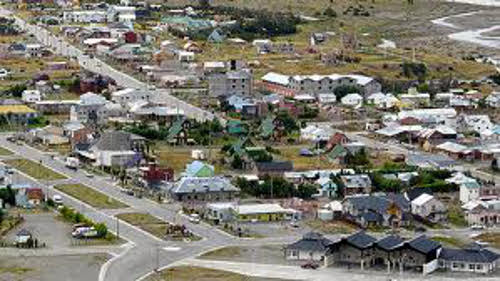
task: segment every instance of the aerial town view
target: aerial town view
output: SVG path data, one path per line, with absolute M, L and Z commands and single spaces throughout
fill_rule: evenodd
M 0 0 L 0 281 L 419 281 L 500 281 L 500 0 Z

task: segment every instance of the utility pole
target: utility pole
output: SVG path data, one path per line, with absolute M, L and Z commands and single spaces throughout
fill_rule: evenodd
M 120 218 L 116 217 L 116 231 L 118 240 L 120 238 L 119 229 L 119 219 Z

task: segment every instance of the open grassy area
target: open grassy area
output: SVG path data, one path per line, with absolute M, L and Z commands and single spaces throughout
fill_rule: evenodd
M 188 266 L 180 266 L 178 267 L 170 268 L 150 276 L 145 281 L 165 281 L 169 280 L 182 281 L 239 281 L 243 280 L 250 281 L 284 281 L 286 280 L 278 279 L 257 277 L 253 277 L 239 274 L 231 272 L 211 269 L 198 267 Z
M 97 208 L 108 209 L 112 209 L 125 208 L 129 206 L 100 192 L 81 184 L 63 184 L 54 186 L 54 188 L 73 197 L 86 203 L 92 206 Z
M 496 248 L 500 249 L 500 232 L 485 232 L 487 233 L 483 233 L 476 237 L 476 239 L 481 241 L 490 243 L 491 246 Z
M 431 237 L 431 240 L 438 242 L 439 242 L 445 246 L 450 247 L 459 248 L 465 246 L 467 243 L 457 238 L 448 236 L 435 236 Z
M 186 165 L 190 163 L 195 160 L 191 156 L 191 151 L 197 148 L 189 147 L 177 147 L 162 143 L 156 145 L 154 150 L 158 160 L 160 166 L 169 167 L 173 169 L 177 173 L 185 171 Z M 218 147 L 211 150 L 211 159 L 215 159 L 219 151 Z M 214 165 L 215 173 L 219 173 L 223 171 L 223 167 L 219 165 Z M 207 150 L 207 157 L 209 156 Z
M 0 148 L 0 156 L 6 156 L 11 155 L 14 153 L 9 150 L 5 148 L 1 147 Z
M 116 215 L 116 217 L 142 229 L 147 232 L 153 235 L 162 239 L 165 237 L 166 230 L 168 223 L 157 218 L 149 214 L 145 213 L 124 213 Z
M 30 160 L 24 159 L 16 159 L 12 160 L 5 160 L 4 162 L 9 165 L 18 170 L 38 180 L 55 180 L 66 179 L 67 177 L 48 168 L 39 163 L 34 162 Z
M 341 168 L 335 164 L 330 162 L 323 157 L 317 158 L 319 157 L 308 157 L 300 156 L 299 154 L 301 147 L 291 146 L 281 146 L 275 148 L 280 151 L 280 154 L 276 154 L 276 158 L 280 158 L 280 159 L 292 161 L 294 165 L 294 169 L 298 171 L 302 170 L 319 169 L 317 168 L 326 169 L 330 169 Z
M 458 227 L 466 227 L 468 224 L 464 216 L 463 211 L 461 208 L 461 204 L 459 202 L 453 201 L 448 204 L 448 220 L 451 225 Z

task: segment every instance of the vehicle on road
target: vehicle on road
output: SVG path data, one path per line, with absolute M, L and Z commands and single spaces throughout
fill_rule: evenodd
M 290 226 L 294 228 L 298 228 L 299 226 L 298 222 L 295 220 L 293 220 L 290 222 Z
M 477 224 L 475 224 L 470 227 L 472 230 L 483 230 L 485 227 L 483 225 Z
M 94 176 L 95 175 L 87 171 L 84 171 L 84 175 L 89 178 L 93 178 Z
M 306 269 L 311 269 L 315 270 L 319 268 L 319 264 L 318 264 L 314 262 L 308 262 L 306 263 L 301 265 L 301 268 Z
M 62 196 L 57 194 L 55 195 L 54 195 L 52 199 L 53 199 L 54 203 L 57 205 L 62 205 L 63 203 Z
M 190 214 L 189 217 L 189 221 L 192 223 L 200 223 L 200 218 L 198 214 L 194 213 L 192 214 Z
M 0 70 L 0 79 L 2 80 L 6 78 L 10 75 L 10 72 L 7 70 L 3 68 L 1 69 Z
M 72 233 L 72 237 L 77 238 L 92 238 L 97 237 L 98 234 L 94 227 L 83 226 L 81 227 L 77 227 Z
M 65 161 L 65 166 L 68 168 L 76 170 L 78 169 L 80 163 L 78 158 L 74 157 L 67 157 Z

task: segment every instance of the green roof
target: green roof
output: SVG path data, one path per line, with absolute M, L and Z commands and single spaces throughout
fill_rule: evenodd
M 246 134 L 248 131 L 243 122 L 239 120 L 229 120 L 227 123 L 226 128 L 227 126 L 227 132 L 230 134 Z
M 260 127 L 261 135 L 262 137 L 266 138 L 270 137 L 273 133 L 275 128 L 274 121 L 273 123 L 274 119 L 273 117 L 267 117 L 262 123 Z
M 334 160 L 338 158 L 338 157 L 342 157 L 346 155 L 348 151 L 345 148 L 345 147 L 339 144 L 338 144 L 329 152 L 327 157 L 331 160 Z
M 167 140 L 170 140 L 174 138 L 182 131 L 183 127 L 183 120 L 178 119 L 169 129 L 168 132 Z

